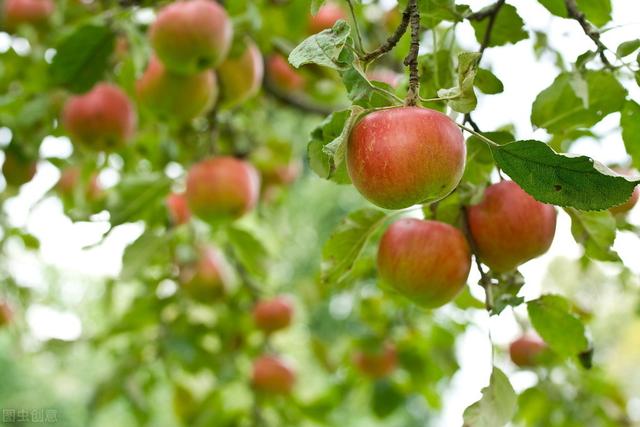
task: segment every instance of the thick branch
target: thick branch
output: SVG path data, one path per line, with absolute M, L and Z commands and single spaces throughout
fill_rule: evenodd
M 587 20 L 585 15 L 579 10 L 575 0 L 564 0 L 569 18 L 576 20 L 582 28 L 585 34 L 593 41 L 597 48 L 598 53 L 603 64 L 608 68 L 614 68 L 605 55 L 607 48 L 600 39 L 600 32 Z
M 410 8 L 411 38 L 411 42 L 409 52 L 403 63 L 409 68 L 409 87 L 405 103 L 408 106 L 416 106 L 419 96 L 419 80 L 418 61 L 420 30 L 420 16 L 417 3 L 417 0 L 410 0 L 407 7 Z
M 410 0 L 402 15 L 402 21 L 391 36 L 379 47 L 373 51 L 365 55 L 361 59 L 365 62 L 369 62 L 388 52 L 394 48 L 407 30 L 411 16 L 411 2 Z

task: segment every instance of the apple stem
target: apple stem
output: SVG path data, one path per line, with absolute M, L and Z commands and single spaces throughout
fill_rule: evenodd
M 418 57 L 420 42 L 420 15 L 418 7 L 417 0 L 409 0 L 408 7 L 410 11 L 411 37 L 411 43 L 408 55 L 403 62 L 409 69 L 409 89 L 405 101 L 405 106 L 416 106 L 419 99 L 419 84 Z
M 461 124 L 457 123 L 456 124 L 457 126 L 462 129 L 476 136 L 491 146 L 497 147 L 499 144 L 483 135 L 483 134 L 465 126 Z

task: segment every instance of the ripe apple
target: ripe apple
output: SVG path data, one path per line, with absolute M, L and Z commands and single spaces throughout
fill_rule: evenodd
M 99 83 L 92 90 L 82 95 L 72 96 L 66 103 L 63 113 L 62 122 L 67 131 L 75 142 L 88 146 L 97 150 L 103 150 L 107 151 L 123 147 L 133 135 L 136 124 L 136 115 L 128 96 L 117 86 L 107 83 Z
M 245 161 L 231 157 L 214 157 L 202 161 L 191 166 L 187 176 L 186 196 L 192 213 L 204 220 L 211 222 L 236 219 L 251 211 L 256 205 L 259 197 L 260 179 L 258 172 L 251 164 Z
M 72 166 L 63 170 L 59 179 L 56 185 L 56 188 L 63 197 L 72 198 L 78 186 L 83 184 L 81 181 L 81 172 L 80 167 Z M 93 173 L 87 185 L 86 184 L 85 195 L 86 199 L 90 201 L 95 201 L 99 199 L 104 195 L 103 190 L 98 180 L 97 174 Z
M 191 214 L 185 194 L 181 193 L 172 193 L 167 196 L 166 203 L 169 214 L 170 219 L 173 225 L 181 225 L 186 223 L 191 219 Z
M 54 2 L 51 0 L 5 0 L 3 9 L 4 27 L 10 31 L 14 31 L 19 26 L 24 24 L 37 25 L 41 24 L 47 21 L 49 17 L 54 11 Z
M 2 166 L 2 170 L 6 183 L 10 186 L 18 187 L 30 181 L 35 175 L 37 167 L 37 163 L 34 161 L 24 157 L 13 151 L 5 151 L 5 158 Z
M 376 351 L 372 351 L 368 349 L 358 351 L 354 355 L 353 359 L 354 363 L 361 373 L 362 373 L 373 378 L 380 378 L 388 376 L 396 368 L 397 362 L 397 356 L 395 346 L 390 343 L 385 343 L 381 348 Z
M 510 357 L 514 364 L 520 367 L 530 367 L 538 365 L 541 361 L 541 357 L 547 352 L 548 348 L 546 344 L 536 336 L 524 335 L 511 343 L 509 349 Z
M 180 122 L 186 122 L 203 113 L 211 107 L 217 98 L 218 94 L 218 87 L 215 75 L 212 70 L 207 70 L 191 75 L 180 75 L 170 72 L 157 58 L 152 57 L 145 72 L 136 84 L 137 97 L 141 103 L 160 118 L 164 120 L 174 120 Z
M 633 208 L 637 203 L 640 198 L 640 187 L 637 185 L 629 199 L 625 202 L 619 205 L 609 208 L 609 211 L 614 215 L 621 215 L 625 214 Z M 631 175 L 631 171 L 626 169 L 618 168 L 614 168 L 613 170 L 620 174 L 625 175 Z
M 13 318 L 13 311 L 9 305 L 9 304 L 3 301 L 0 301 L 0 327 L 3 327 L 10 324 Z
M 288 394 L 291 392 L 295 382 L 295 371 L 290 365 L 280 358 L 276 356 L 264 355 L 254 361 L 252 377 L 252 383 L 255 389 L 258 391 L 276 394 Z
M 192 296 L 196 298 L 205 300 L 217 298 L 225 294 L 230 281 L 230 268 L 222 253 L 216 248 L 212 246 L 206 246 L 199 249 L 198 259 L 195 263 L 183 266 L 180 272 L 180 279 L 183 289 Z
M 221 95 L 221 104 L 228 107 L 234 107 L 244 102 L 255 95 L 261 87 L 264 71 L 264 65 L 261 53 L 256 45 L 253 41 L 249 40 L 242 44 L 242 48 L 237 52 L 231 51 L 229 55 L 225 60 L 217 69 L 217 74 L 220 81 Z
M 294 308 L 290 299 L 285 296 L 279 296 L 272 299 L 259 301 L 254 307 L 253 312 L 253 318 L 257 328 L 267 333 L 271 333 L 278 330 L 288 327 L 291 323 Z
M 443 305 L 452 300 L 465 285 L 471 265 L 471 254 L 469 246 L 463 234 L 453 226 L 441 222 L 421 220 L 412 218 L 403 218 L 393 223 L 384 233 L 379 245 L 377 261 L 379 273 L 384 282 L 416 303 L 427 308 L 435 308 Z
M 502 273 L 510 271 L 522 264 L 545 253 L 549 248 L 554 238 L 556 222 L 556 212 L 554 207 L 537 201 L 523 190 L 514 181 L 502 181 L 489 187 L 485 190 L 482 202 L 467 209 L 467 215 L 470 232 L 477 248 L 479 259 L 497 273 Z
M 466 150 L 462 133 L 453 121 L 442 113 L 428 109 L 416 107 L 398 107 L 378 111 L 368 114 L 355 125 L 350 134 L 347 151 L 347 166 L 349 175 L 354 185 L 363 196 L 376 205 L 389 209 L 401 209 L 415 204 L 439 200 L 447 195 L 458 185 L 464 169 Z
M 316 14 L 310 16 L 308 25 L 309 33 L 314 34 L 326 29 L 330 29 L 339 19 L 347 20 L 347 14 L 341 7 L 334 3 L 327 3 L 320 7 Z
M 172 72 L 185 75 L 198 73 L 206 69 L 214 68 L 222 62 L 226 56 L 231 44 L 233 31 L 231 22 L 223 7 L 213 0 L 189 0 L 174 2 L 162 8 L 158 13 L 156 20 L 150 27 L 149 34 L 151 44 L 156 54 L 166 67 Z
M 273 54 L 268 58 L 266 66 L 266 78 L 278 89 L 288 92 L 293 92 L 302 89 L 305 84 L 303 77 L 298 73 L 292 65 L 290 65 L 286 58 L 279 54 Z

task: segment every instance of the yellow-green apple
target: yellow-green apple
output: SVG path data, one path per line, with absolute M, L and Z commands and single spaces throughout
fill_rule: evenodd
M 98 150 L 111 150 L 123 147 L 134 134 L 136 123 L 136 115 L 128 96 L 117 86 L 107 83 L 99 83 L 92 90 L 84 94 L 70 97 L 64 108 L 62 120 L 65 128 L 70 135 L 73 141 Z
M 199 299 L 206 300 L 214 299 L 223 296 L 226 292 L 231 279 L 231 274 L 229 265 L 223 255 L 216 247 L 210 246 L 204 246 L 199 248 L 197 260 L 193 263 L 182 266 L 180 273 L 180 279 L 183 289 L 192 296 Z
M 4 27 L 10 31 L 14 31 L 18 26 L 26 24 L 33 25 L 38 25 L 46 22 L 54 10 L 54 2 L 51 0 L 5 0 L 3 7 L 3 21 Z
M 243 42 L 237 52 L 233 49 L 227 57 L 217 69 L 217 74 L 220 84 L 221 95 L 220 100 L 221 104 L 227 107 L 233 107 L 242 103 L 257 94 L 262 82 L 264 71 L 264 65 L 262 56 L 256 44 L 250 40 Z
M 299 90 L 303 88 L 305 84 L 304 78 L 290 65 L 286 58 L 279 54 L 274 54 L 268 57 L 266 65 L 266 78 L 277 88 L 287 92 L 291 92 Z
M 188 172 L 187 179 L 186 196 L 192 213 L 205 221 L 214 222 L 239 218 L 253 209 L 256 205 L 259 197 L 260 179 L 258 172 L 251 164 L 243 160 L 225 156 L 220 156 L 203 160 L 191 166 Z
M 530 335 L 523 335 L 511 343 L 509 347 L 509 351 L 510 357 L 513 363 L 520 367 L 530 367 L 538 365 L 541 361 L 548 349 L 547 345 L 538 337 Z
M 326 29 L 332 28 L 335 23 L 340 19 L 347 20 L 347 15 L 343 8 L 336 4 L 331 2 L 332 3 L 327 3 L 320 7 L 316 14 L 309 17 L 308 27 L 309 33 L 314 34 Z
M 253 312 L 253 316 L 254 322 L 257 328 L 267 333 L 271 333 L 278 330 L 288 327 L 291 323 L 294 309 L 290 298 L 283 296 L 278 296 L 271 299 L 258 301 L 254 307 Z
M 471 265 L 471 254 L 469 245 L 463 234 L 455 227 L 441 222 L 422 220 L 411 218 L 404 218 L 395 222 L 385 231 L 379 244 L 377 260 L 378 270 L 383 282 L 423 307 L 434 308 L 441 306 L 452 300 L 465 285 Z
M 34 161 L 25 157 L 19 153 L 7 150 L 5 153 L 5 158 L 2 167 L 2 173 L 8 185 L 18 187 L 30 181 L 35 175 L 37 167 L 37 162 Z
M 501 273 L 510 271 L 522 264 L 545 253 L 549 248 L 554 238 L 556 223 L 556 212 L 554 207 L 537 201 L 523 190 L 514 181 L 502 181 L 488 187 L 484 193 L 483 198 L 479 204 L 468 207 L 467 214 L 469 229 L 477 250 L 477 254 L 480 260 L 491 268 L 494 272 Z
M 213 105 L 218 95 L 218 87 L 215 75 L 212 70 L 207 70 L 191 75 L 180 75 L 169 72 L 163 64 L 154 57 L 152 57 L 146 70 L 135 85 L 139 102 L 160 118 L 164 120 L 173 120 L 179 122 L 186 122 L 205 112 Z
M 191 214 L 186 197 L 184 193 L 172 193 L 167 196 L 166 203 L 170 219 L 172 224 L 177 225 L 181 225 L 186 223 L 191 219 Z
M 394 345 L 390 343 L 383 343 L 385 344 L 376 350 L 366 349 L 360 350 L 354 354 L 353 361 L 358 370 L 365 375 L 375 378 L 381 378 L 389 375 L 396 368 L 397 362 L 397 358 L 396 349 Z
M 224 60 L 230 47 L 232 39 L 232 24 L 224 8 L 214 1 L 210 0 L 189 0 L 172 2 L 160 10 L 155 21 L 150 27 L 149 34 L 151 44 L 157 56 L 170 71 L 181 74 L 194 74 L 210 68 L 214 68 Z
M 257 391 L 278 394 L 289 394 L 294 386 L 296 374 L 294 369 L 287 362 L 276 356 L 270 355 L 263 355 L 254 361 L 252 376 L 252 382 L 253 386 Z
M 454 122 L 447 116 L 434 110 L 416 107 L 398 107 L 373 112 L 365 116 L 355 125 L 350 134 L 347 150 L 347 168 L 353 184 L 363 196 L 376 205 L 389 209 L 401 209 L 419 203 L 436 201 L 446 196 L 458 185 L 464 169 L 466 150 L 462 133 Z

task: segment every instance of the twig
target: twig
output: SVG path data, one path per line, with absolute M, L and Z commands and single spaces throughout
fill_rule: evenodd
M 494 9 L 497 7 L 498 3 L 504 3 L 504 1 L 499 0 L 493 4 L 486 7 L 478 11 L 479 12 L 472 13 L 466 16 L 466 19 L 476 21 L 481 21 L 488 17 L 494 13 Z
M 568 16 L 578 22 L 587 36 L 593 41 L 597 48 L 597 51 L 601 60 L 606 68 L 613 69 L 615 68 L 606 57 L 605 52 L 608 48 L 604 45 L 600 39 L 600 33 L 597 28 L 592 25 L 586 18 L 583 12 L 580 11 L 576 3 L 576 0 L 564 0 L 565 6 L 567 10 Z
M 498 0 L 494 5 L 489 8 L 487 15 L 489 19 L 485 33 L 480 47 L 479 52 L 482 55 L 487 47 L 489 46 L 491 39 L 492 30 L 493 30 L 497 16 L 501 8 L 504 4 L 506 0 Z
M 313 114 L 324 115 L 329 115 L 337 109 L 317 104 L 298 96 L 281 91 L 275 87 L 265 77 L 263 87 L 266 93 L 278 100 L 299 110 Z
M 404 63 L 409 69 L 409 89 L 406 97 L 405 104 L 408 106 L 416 106 L 419 96 L 419 80 L 418 61 L 420 29 L 420 16 L 417 3 L 417 0 L 409 0 L 408 7 L 410 10 L 411 36 L 411 43 L 408 55 L 404 58 Z
M 370 62 L 393 49 L 407 30 L 411 15 L 411 0 L 403 12 L 401 22 L 394 32 L 380 47 L 369 53 L 364 55 L 361 59 L 364 63 Z
M 481 131 L 479 127 L 475 121 L 472 118 L 470 113 L 466 113 L 464 116 L 463 124 L 469 123 L 468 124 L 471 126 L 473 130 L 480 133 Z
M 491 312 L 494 306 L 492 288 L 493 284 L 490 276 L 485 272 L 478 255 L 478 249 L 471 233 L 468 221 L 468 215 L 467 208 L 463 206 L 463 231 L 469 243 L 475 262 L 477 269 L 479 272 L 481 277 L 478 283 L 485 291 L 485 307 L 487 311 Z

